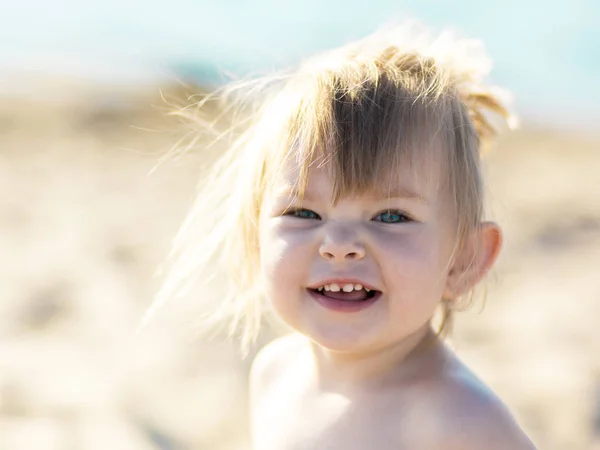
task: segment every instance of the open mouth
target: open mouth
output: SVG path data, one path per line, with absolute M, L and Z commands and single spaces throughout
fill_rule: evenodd
M 375 297 L 379 291 L 370 289 L 358 284 L 349 284 L 340 285 L 335 283 L 331 283 L 319 287 L 315 289 L 309 289 L 316 293 L 326 297 L 339 300 L 354 301 L 364 301 Z
M 362 309 L 375 302 L 381 295 L 381 291 L 365 287 L 359 284 L 351 283 L 338 284 L 334 283 L 330 283 L 316 288 L 309 288 L 308 290 L 313 298 L 317 300 L 322 305 L 330 309 L 349 311 L 354 311 Z

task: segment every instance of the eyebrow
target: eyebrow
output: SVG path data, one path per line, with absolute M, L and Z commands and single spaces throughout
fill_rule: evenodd
M 318 196 L 313 196 L 310 192 L 306 191 L 304 192 L 302 196 L 301 196 L 299 191 L 295 189 L 283 189 L 280 191 L 280 195 L 284 195 L 288 197 L 299 198 L 297 199 L 302 198 L 303 200 L 312 201 L 313 201 L 314 198 L 318 198 Z
M 370 195 L 376 196 L 380 196 L 386 199 L 404 199 L 413 200 L 425 204 L 429 203 L 427 199 L 418 193 L 406 188 L 400 187 L 393 187 L 388 190 L 376 190 Z M 300 198 L 300 191 L 293 189 L 283 189 L 280 194 L 292 197 Z M 311 202 L 315 199 L 319 198 L 319 195 L 313 195 L 310 191 L 305 191 L 302 198 L 307 201 Z
M 388 199 L 395 198 L 399 198 L 413 200 L 423 203 L 428 203 L 427 199 L 418 193 L 409 189 L 401 187 L 393 187 L 386 191 L 382 190 L 375 191 L 377 194 L 382 196 Z

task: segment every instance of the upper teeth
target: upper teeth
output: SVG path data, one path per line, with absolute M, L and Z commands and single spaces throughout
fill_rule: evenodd
M 324 291 L 322 290 L 336 292 L 342 291 L 347 292 L 351 292 L 354 290 L 362 290 L 363 288 L 368 292 L 370 292 L 370 289 L 364 287 L 360 284 L 355 284 L 349 283 L 341 285 L 334 283 L 329 283 L 331 284 L 326 284 L 317 288 L 318 291 Z

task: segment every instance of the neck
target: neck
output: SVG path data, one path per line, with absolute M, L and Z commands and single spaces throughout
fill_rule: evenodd
M 439 364 L 443 350 L 443 346 L 430 327 L 426 326 L 409 336 L 399 343 L 360 354 L 332 351 L 311 343 L 313 357 L 316 369 L 317 382 L 320 389 L 329 390 L 340 390 L 384 384 L 388 381 L 397 380 L 424 369 L 429 372 L 435 364 Z

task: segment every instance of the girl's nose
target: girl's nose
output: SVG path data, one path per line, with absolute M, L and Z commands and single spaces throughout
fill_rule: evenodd
M 346 229 L 336 229 L 329 233 L 325 236 L 319 250 L 321 256 L 326 260 L 335 261 L 359 260 L 365 257 L 365 248 L 357 239 L 356 233 Z

